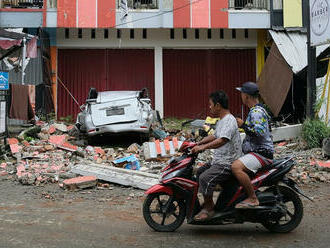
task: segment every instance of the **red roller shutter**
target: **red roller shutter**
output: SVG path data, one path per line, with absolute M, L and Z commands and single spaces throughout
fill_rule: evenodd
M 94 87 L 99 91 L 107 90 L 106 83 L 106 50 L 82 49 L 68 50 L 66 49 L 58 51 L 58 75 L 70 92 L 78 101 L 80 105 L 84 103 L 88 94 L 90 87 Z M 58 100 L 57 102 L 58 106 L 57 111 L 58 117 L 65 117 L 71 115 L 74 119 L 79 111 L 79 107 L 74 102 L 68 93 L 60 83 L 58 83 Z
M 241 113 L 241 106 L 240 95 L 234 89 L 246 81 L 255 81 L 256 77 L 256 66 L 255 49 L 216 49 L 194 50 L 172 49 L 166 49 L 163 56 L 164 62 L 163 66 L 164 68 L 164 111 L 166 117 L 177 117 L 200 118 L 206 116 L 208 109 L 208 94 L 215 90 L 223 90 L 228 94 L 231 112 L 237 115 Z
M 85 102 L 90 87 L 95 87 L 98 91 L 113 90 L 139 90 L 144 87 L 148 87 L 153 102 L 154 100 L 154 51 L 150 49 L 76 49 L 74 50 L 68 49 L 59 50 L 58 57 L 58 73 L 59 77 L 70 91 L 75 98 L 79 101 L 79 105 Z M 58 117 L 68 116 L 70 115 L 75 118 L 80 108 L 75 104 L 70 96 L 60 83 L 58 85 Z

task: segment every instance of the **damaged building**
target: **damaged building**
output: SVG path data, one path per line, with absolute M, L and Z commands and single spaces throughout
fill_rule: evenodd
M 139 90 L 145 87 L 149 89 L 153 109 L 158 110 L 163 117 L 203 118 L 207 115 L 208 95 L 211 91 L 222 89 L 228 93 L 230 100 L 230 108 L 234 115 L 243 116 L 247 113 L 235 88 L 246 81 L 259 81 L 263 98 L 279 121 L 299 122 L 304 118 L 306 90 L 306 57 L 304 52 L 306 39 L 304 13 L 305 9 L 301 1 L 279 0 L 236 1 L 232 0 L 221 1 L 215 0 L 188 1 L 180 0 L 147 1 L 133 0 L 125 1 L 111 0 L 73 1 L 60 0 L 56 1 L 37 1 L 27 5 L 22 1 L 0 1 L 0 25 L 5 28 L 24 27 L 27 33 L 38 36 L 38 58 L 31 60 L 26 69 L 25 82 L 34 85 L 42 85 L 44 94 L 35 94 L 47 100 L 36 101 L 37 106 L 40 102 L 44 112 L 55 111 L 57 118 L 75 119 L 87 97 L 90 87 L 96 88 L 97 92 L 119 90 Z M 326 56 L 328 50 L 324 47 L 318 49 L 320 58 Z M 20 82 L 19 74 L 10 76 L 11 83 Z

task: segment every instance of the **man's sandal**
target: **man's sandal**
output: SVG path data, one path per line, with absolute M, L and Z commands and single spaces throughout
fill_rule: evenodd
M 205 221 L 210 219 L 215 215 L 215 211 L 214 210 L 208 211 L 206 209 L 202 209 L 194 218 L 195 221 Z

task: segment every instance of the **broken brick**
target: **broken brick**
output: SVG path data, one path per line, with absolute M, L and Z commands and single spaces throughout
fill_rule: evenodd
M 29 142 L 25 140 L 24 139 L 21 143 L 26 147 L 30 147 L 31 146 Z
M 6 169 L 7 165 L 7 163 L 1 163 L 0 168 L 5 169 Z
M 69 151 L 73 152 L 78 150 L 78 147 L 67 142 L 62 143 L 64 144 L 59 145 L 59 148 Z
M 276 145 L 281 147 L 282 146 L 288 145 L 287 144 L 287 142 L 281 142 Z
M 10 147 L 11 151 L 13 154 L 18 153 L 21 149 L 21 147 L 17 144 L 11 144 Z
M 138 153 L 139 151 L 139 145 L 135 143 L 131 144 L 127 149 L 127 152 L 130 153 Z
M 49 142 L 52 144 L 57 145 L 61 145 L 66 141 L 67 135 L 52 135 L 51 137 L 50 135 Z
M 96 186 L 97 182 L 97 178 L 94 176 L 83 176 L 74 178 L 70 179 L 67 179 L 63 181 L 64 188 L 71 189 L 78 189 L 76 188 L 82 189 Z
M 68 132 L 69 131 L 74 128 L 74 125 L 69 125 L 67 128 Z
M 105 151 L 100 147 L 95 147 L 94 150 L 94 152 L 100 154 L 101 155 L 105 155 Z
M 48 133 L 51 134 L 55 133 L 56 129 L 54 126 L 50 126 L 48 130 Z
M 7 142 L 9 145 L 17 144 L 20 142 L 15 138 L 9 138 L 8 137 Z
M 47 152 L 48 151 L 54 150 L 54 149 L 53 145 L 50 145 L 48 144 L 44 146 L 44 148 Z
M 0 171 L 0 176 L 4 176 L 8 175 L 8 172 L 4 171 L 2 171 L 1 173 Z

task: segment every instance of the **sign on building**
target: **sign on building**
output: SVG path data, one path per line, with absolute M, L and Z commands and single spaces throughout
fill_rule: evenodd
M 0 71 L 0 90 L 8 90 L 9 88 L 9 73 L 7 72 Z
M 317 46 L 323 44 L 330 43 L 330 22 L 329 24 L 330 16 L 330 0 L 309 0 L 310 6 L 310 23 L 311 45 L 313 46 Z

